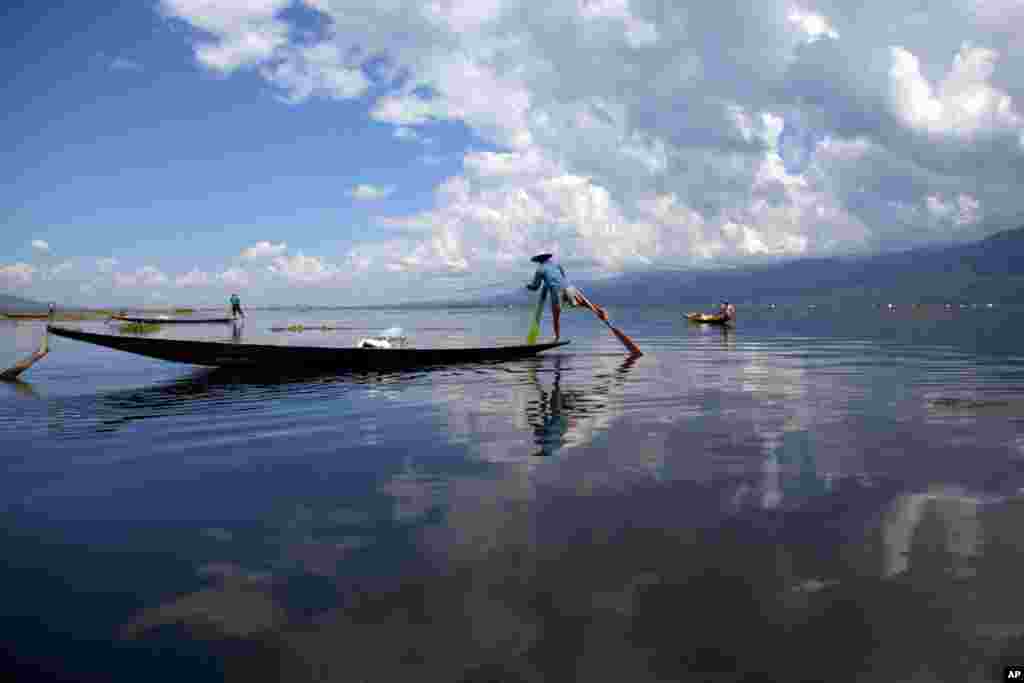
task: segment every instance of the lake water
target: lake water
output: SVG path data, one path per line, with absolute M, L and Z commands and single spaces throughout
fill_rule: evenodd
M 894 313 L 868 307 L 743 309 L 735 331 L 689 325 L 673 307 L 617 308 L 611 318 L 647 352 L 632 361 L 600 322 L 579 310 L 563 314 L 563 333 L 573 344 L 526 361 L 396 373 L 279 378 L 189 368 L 52 337 L 51 354 L 14 383 L 0 383 L 0 535 L 0 630 L 6 666 L 22 680 L 185 681 L 951 681 L 999 681 L 1003 665 L 1024 661 L 1024 365 L 1022 309 L 901 309 Z M 351 346 L 360 337 L 400 325 L 415 346 L 521 342 L 529 310 L 501 309 L 254 311 L 241 331 L 244 341 Z M 7 366 L 39 345 L 42 323 L 0 323 L 0 365 Z M 228 326 L 160 330 L 159 335 L 231 339 Z M 341 327 L 329 332 L 273 333 L 269 327 L 296 322 Z

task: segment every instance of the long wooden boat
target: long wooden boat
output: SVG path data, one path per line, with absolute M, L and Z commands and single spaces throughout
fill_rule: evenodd
M 157 359 L 213 367 L 248 367 L 265 369 L 370 370 L 439 365 L 473 362 L 510 360 L 532 356 L 543 351 L 566 345 L 568 341 L 498 347 L 430 349 L 403 348 L 381 349 L 288 346 L 209 341 L 163 339 L 95 333 L 49 325 L 47 330 L 55 335 Z
M 2 314 L 8 319 L 21 320 L 26 320 L 47 319 L 50 315 L 45 312 L 40 313 L 6 313 Z
M 686 314 L 685 317 L 691 322 L 701 324 L 705 324 L 726 326 L 730 324 L 730 320 L 724 316 L 720 315 L 691 312 Z
M 110 318 L 116 321 L 147 324 L 173 324 L 177 323 L 198 324 L 224 324 L 233 322 L 234 319 L 230 317 L 218 318 L 171 318 L 131 316 L 125 316 L 115 315 Z

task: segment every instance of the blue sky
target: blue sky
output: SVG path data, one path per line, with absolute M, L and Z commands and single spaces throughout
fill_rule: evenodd
M 530 254 L 549 249 L 586 276 L 660 267 L 706 267 L 762 259 L 870 251 L 977 238 L 1000 229 L 1024 210 L 1014 179 L 1024 174 L 1024 36 L 1020 2 L 933 3 L 927 10 L 910 1 L 862 12 L 853 1 L 726 3 L 730 7 L 662 8 L 645 0 L 584 0 L 537 4 L 508 1 L 162 0 L 8 10 L 3 25 L 8 110 L 0 139 L 5 150 L 0 187 L 0 292 L 72 303 L 216 302 L 237 288 L 255 303 L 380 303 L 450 295 L 486 282 L 526 280 Z

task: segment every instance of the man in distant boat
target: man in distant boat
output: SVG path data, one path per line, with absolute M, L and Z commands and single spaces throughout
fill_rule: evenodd
M 231 310 L 232 317 L 238 317 L 240 314 L 244 319 L 245 314 L 242 310 L 239 297 L 237 293 L 233 293 L 230 298 Z
M 720 305 L 720 313 L 725 321 L 732 321 L 734 318 L 736 313 L 736 309 L 734 305 L 727 301 L 723 301 Z
M 537 291 L 542 285 L 550 296 L 554 330 L 556 341 L 560 340 L 560 316 L 562 302 L 571 307 L 582 306 L 588 308 L 604 321 L 608 319 L 607 313 L 600 307 L 589 302 L 578 289 L 569 283 L 567 276 L 562 266 L 553 260 L 551 253 L 542 253 L 531 258 L 531 262 L 537 263 L 538 267 L 531 283 L 527 284 L 526 288 L 531 291 Z

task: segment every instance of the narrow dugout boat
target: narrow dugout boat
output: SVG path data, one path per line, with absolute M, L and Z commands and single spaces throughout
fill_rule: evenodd
M 339 371 L 387 369 L 455 364 L 459 363 L 514 360 L 566 345 L 569 341 L 495 347 L 422 349 L 416 348 L 341 348 L 270 345 L 212 341 L 163 339 L 95 333 L 49 325 L 47 330 L 54 335 L 161 360 L 213 367 L 248 367 L 266 370 L 289 369 L 310 369 Z
M 730 320 L 723 315 L 713 314 L 707 314 L 692 312 L 684 315 L 691 322 L 701 324 L 705 324 L 726 326 L 730 324 Z

